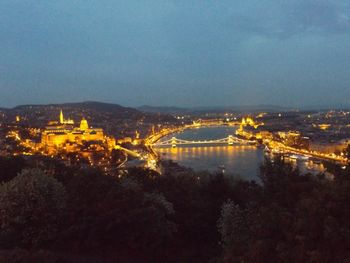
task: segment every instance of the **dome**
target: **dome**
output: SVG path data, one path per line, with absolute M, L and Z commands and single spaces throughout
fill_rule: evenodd
M 80 127 L 80 129 L 83 130 L 88 130 L 89 128 L 87 120 L 84 118 L 81 120 Z

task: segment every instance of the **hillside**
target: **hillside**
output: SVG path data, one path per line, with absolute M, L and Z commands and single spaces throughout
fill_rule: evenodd
M 86 118 L 91 126 L 104 128 L 107 133 L 115 135 L 127 135 L 134 134 L 136 130 L 145 133 L 150 130 L 152 126 L 161 123 L 167 123 L 172 122 L 175 120 L 172 116 L 165 114 L 145 113 L 133 108 L 123 106 L 115 104 L 91 101 L 85 102 L 39 105 L 22 105 L 9 109 L 2 109 L 5 114 L 3 121 L 8 122 L 14 122 L 16 116 L 20 116 L 22 124 L 34 127 L 45 127 L 49 121 L 53 121 L 58 120 L 60 111 L 62 110 L 65 118 L 69 118 L 74 120 L 78 124 L 82 118 Z

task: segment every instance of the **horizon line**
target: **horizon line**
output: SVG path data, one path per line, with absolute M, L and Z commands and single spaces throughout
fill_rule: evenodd
M 221 106 L 217 105 L 186 106 L 164 105 L 156 105 L 144 104 L 136 106 L 128 106 L 114 102 L 99 101 L 89 100 L 82 101 L 69 102 L 51 103 L 32 103 L 18 104 L 12 107 L 0 106 L 0 109 L 8 109 L 8 110 L 23 106 L 40 106 L 61 105 L 68 104 L 91 103 L 98 103 L 105 104 L 116 105 L 128 108 L 134 108 L 136 109 L 144 107 L 157 108 L 176 108 L 186 110 L 211 109 L 209 108 L 216 109 L 243 108 L 248 108 L 261 107 L 259 108 L 268 107 L 281 108 L 287 110 L 306 110 L 311 109 L 315 110 L 317 109 L 321 110 L 342 109 L 349 109 L 350 105 L 345 104 L 331 105 L 314 105 L 292 106 L 283 106 L 275 104 L 258 104 L 224 105 Z

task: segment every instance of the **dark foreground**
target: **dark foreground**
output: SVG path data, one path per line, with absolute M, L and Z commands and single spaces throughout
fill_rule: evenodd
M 266 161 L 261 168 L 262 185 L 236 179 L 219 174 L 195 173 L 169 164 L 167 173 L 161 176 L 151 171 L 133 168 L 120 178 L 104 176 L 99 170 L 74 167 L 69 168 L 51 160 L 39 164 L 17 158 L 0 159 L 0 179 L 3 183 L 0 190 L 0 218 L 1 222 L 0 237 L 0 262 L 46 262 L 51 263 L 108 262 L 350 262 L 350 169 L 343 170 L 336 166 L 331 167 L 336 175 L 334 180 L 328 180 L 321 176 L 302 175 L 282 160 Z

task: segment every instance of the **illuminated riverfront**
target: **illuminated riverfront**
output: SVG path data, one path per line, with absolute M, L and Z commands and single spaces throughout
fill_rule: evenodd
M 270 132 L 265 128 L 263 122 L 257 123 L 250 117 L 242 117 L 241 121 L 225 122 L 214 120 L 209 120 L 203 123 L 194 121 L 192 125 L 188 125 L 178 129 L 165 129 L 149 137 L 146 142 L 152 152 L 156 146 L 155 158 L 160 159 L 169 159 L 174 160 L 185 166 L 197 169 L 218 170 L 218 167 L 225 166 L 225 170 L 232 172 L 238 171 L 243 168 L 240 164 L 248 162 L 249 173 L 242 172 L 247 175 L 252 174 L 252 166 L 257 174 L 259 164 L 263 159 L 262 155 L 256 160 L 250 156 L 243 157 L 238 157 L 239 161 L 235 160 L 235 165 L 232 159 L 228 158 L 222 158 L 224 152 L 233 158 L 232 154 L 240 148 L 235 147 L 233 148 L 208 147 L 207 145 L 259 145 L 265 147 L 264 152 L 270 155 L 278 155 L 283 157 L 295 166 L 298 166 L 303 172 L 318 173 L 326 172 L 321 162 L 323 160 L 336 162 L 343 165 L 348 163 L 348 159 L 341 150 L 339 153 L 329 153 L 311 149 L 310 144 L 310 138 L 302 135 L 300 131 L 279 131 L 274 134 Z M 223 126 L 226 131 L 220 135 L 213 133 L 214 128 L 207 127 Z M 267 114 L 258 114 L 258 118 L 264 117 Z M 307 162 L 296 162 L 296 160 L 307 160 Z M 220 152 L 221 158 L 217 159 L 218 152 Z M 260 149 L 254 148 L 257 152 L 262 152 Z M 163 147 L 171 146 L 172 150 Z M 278 114 L 278 118 L 281 118 L 282 114 Z
M 78 0 L 70 1 L 0 0 L 0 259 L 0 263 L 238 263 L 350 263 L 350 0 L 234 1 L 121 1 L 117 0 L 89 1 Z
M 218 172 L 223 171 L 228 174 L 239 176 L 246 179 L 257 180 L 257 176 L 259 172 L 259 166 L 267 155 L 263 148 L 247 144 L 230 146 L 226 145 L 215 145 L 215 138 L 222 137 L 235 132 L 235 127 L 216 127 L 185 130 L 174 135 L 179 138 L 187 140 L 201 140 L 208 139 L 208 141 L 214 141 L 213 145 L 207 145 L 202 143 L 186 145 L 179 145 L 175 148 L 168 144 L 162 145 L 162 141 L 167 142 L 171 135 L 162 138 L 156 150 L 161 159 L 170 159 L 186 167 L 190 167 L 197 171 L 203 171 L 208 170 L 214 172 Z M 286 157 L 286 160 L 295 165 L 305 172 L 318 173 L 324 171 L 324 167 L 320 164 L 312 161 L 302 162 L 298 162 L 292 158 Z
M 160 173 L 163 169 L 162 161 L 166 159 L 172 159 L 187 167 L 195 167 L 198 163 L 193 165 L 180 156 L 182 154 L 180 150 L 172 157 L 173 151 L 169 151 L 164 155 L 159 148 L 164 147 L 203 147 L 202 156 L 197 158 L 205 160 L 204 163 L 212 163 L 207 169 L 212 170 L 223 165 L 227 162 L 218 160 L 211 162 L 204 152 L 214 146 L 232 146 L 231 150 L 227 149 L 226 153 L 229 155 L 241 146 L 246 150 L 249 146 L 273 155 L 281 155 L 286 158 L 309 160 L 308 164 L 315 162 L 331 161 L 345 166 L 348 161 L 345 151 L 346 141 L 339 141 L 335 148 L 329 143 L 320 144 L 317 136 L 327 133 L 334 136 L 337 131 L 333 129 L 334 124 L 329 113 L 325 113 L 325 117 L 316 120 L 309 114 L 301 114 L 297 118 L 302 118 L 309 123 L 292 130 L 293 121 L 283 118 L 282 114 L 260 113 L 254 114 L 234 114 L 230 113 L 217 114 L 210 118 L 204 115 L 196 116 L 169 116 L 166 121 L 161 121 L 156 125 L 152 122 L 146 123 L 138 121 L 130 122 L 116 129 L 121 135 L 112 134 L 110 126 L 120 124 L 105 117 L 108 113 L 98 114 L 99 118 L 95 117 L 97 113 L 82 114 L 78 108 L 74 118 L 66 118 L 65 115 L 70 116 L 72 112 L 58 109 L 52 111 L 54 118 L 50 118 L 44 125 L 32 125 L 32 119 L 28 128 L 24 125 L 27 117 L 22 117 L 27 114 L 15 114 L 13 129 L 10 125 L 6 137 L 13 140 L 18 150 L 9 151 L 13 146 L 9 144 L 3 154 L 24 155 L 42 155 L 60 159 L 68 165 L 76 164 L 100 167 L 108 174 L 118 174 L 117 170 L 132 166 L 149 168 Z M 204 131 L 205 136 L 182 137 L 186 134 L 202 133 Z M 227 164 L 225 170 L 238 170 L 237 165 L 231 166 Z M 212 132 L 219 127 L 228 131 L 217 134 Z M 256 168 L 263 158 L 259 158 L 252 166 Z M 323 129 L 324 118 L 328 120 L 327 129 Z M 348 114 L 342 112 L 339 118 L 347 118 Z M 278 124 L 282 121 L 290 121 L 282 126 Z M 342 129 L 349 129 L 346 121 Z M 248 155 L 245 159 L 254 159 Z M 211 133 L 205 133 L 209 129 Z M 33 119 L 38 116 L 33 115 Z

